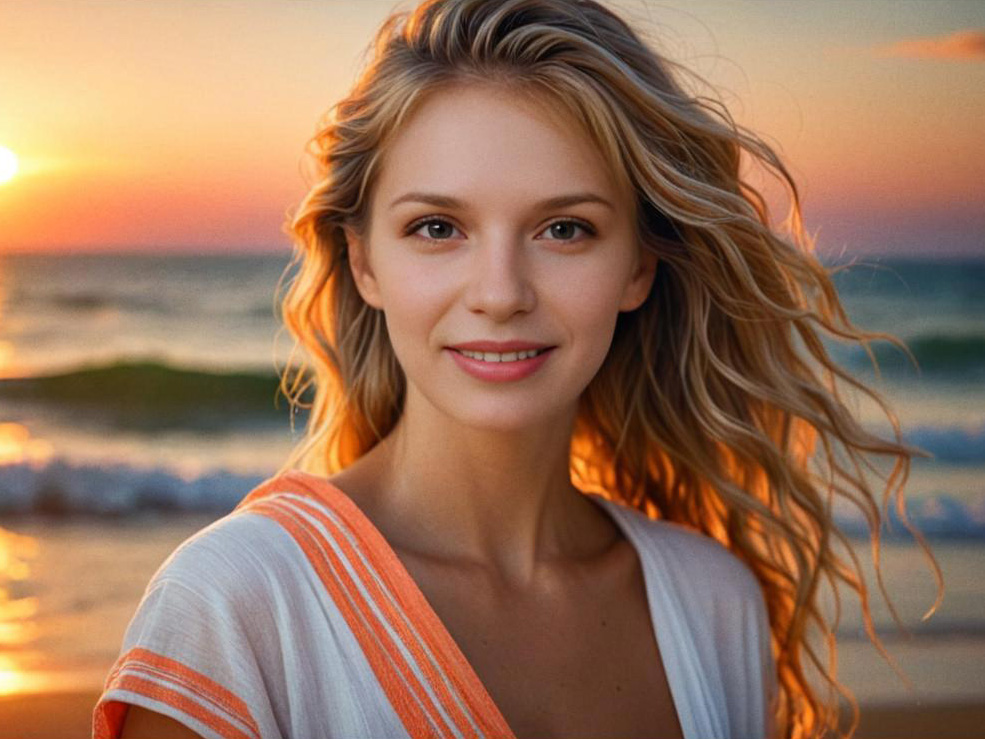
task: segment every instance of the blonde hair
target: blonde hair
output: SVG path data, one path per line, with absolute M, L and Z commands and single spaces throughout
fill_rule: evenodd
M 317 178 L 285 227 L 295 242 L 294 264 L 302 263 L 281 305 L 284 322 L 296 341 L 280 386 L 294 407 L 310 408 L 305 436 L 284 465 L 327 475 L 343 469 L 386 436 L 401 416 L 406 381 L 390 344 L 382 312 L 362 301 L 349 268 L 344 226 L 365 235 L 369 200 L 387 144 L 428 96 L 459 83 L 508 84 L 511 92 L 549 100 L 581 124 L 615 173 L 634 186 L 638 243 L 660 255 L 653 289 L 640 309 L 620 314 L 608 357 L 581 397 L 572 446 L 571 469 L 573 483 L 714 537 L 749 565 L 765 593 L 779 684 L 774 720 L 782 736 L 815 738 L 838 728 L 840 694 L 852 704 L 852 734 L 858 720 L 857 702 L 837 680 L 834 631 L 823 615 L 818 591 L 823 581 L 847 586 L 859 596 L 869 637 L 888 659 L 873 627 L 861 565 L 831 516 L 836 496 L 855 504 L 869 523 L 878 573 L 879 529 L 891 500 L 904 515 L 902 491 L 915 450 L 903 445 L 895 415 L 881 399 L 834 363 L 821 341 L 823 335 L 863 345 L 886 336 L 862 331 L 850 322 L 801 222 L 800 193 L 772 147 L 734 121 L 718 101 L 685 90 L 687 70 L 656 53 L 617 15 L 593 0 L 427 0 L 412 11 L 395 12 L 383 22 L 372 45 L 373 57 L 348 95 L 329 109 L 307 146 Z M 763 195 L 739 174 L 743 154 L 778 180 L 791 197 L 786 238 L 773 229 Z M 845 386 L 874 398 L 891 423 L 895 438 L 886 440 L 866 431 L 845 406 Z M 892 459 L 880 506 L 866 474 L 872 456 Z M 814 632 L 828 647 L 829 665 L 825 667 L 808 638 Z M 829 689 L 823 700 L 806 673 L 815 668 Z M 930 558 L 941 586 L 940 571 L 924 540 L 901 516 Z M 307 356 L 293 366 L 299 348 Z

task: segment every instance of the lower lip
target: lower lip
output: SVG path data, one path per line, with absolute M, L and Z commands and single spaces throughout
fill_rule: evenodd
M 533 357 L 509 362 L 487 362 L 468 357 L 452 349 L 447 349 L 458 366 L 473 377 L 490 382 L 506 382 L 522 379 L 534 373 L 546 362 L 554 347 Z

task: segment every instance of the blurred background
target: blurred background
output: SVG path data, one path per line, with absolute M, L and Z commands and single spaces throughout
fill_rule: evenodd
M 290 261 L 291 246 L 280 227 L 305 190 L 300 157 L 318 117 L 349 89 L 375 27 L 391 10 L 411 8 L 414 2 L 107 0 L 0 2 L 0 736 L 87 736 L 91 711 L 147 580 L 179 542 L 230 510 L 247 491 L 278 468 L 303 429 L 303 415 L 291 420 L 276 384 L 293 341 L 274 319 L 275 290 Z M 851 317 L 866 328 L 893 332 L 905 340 L 921 365 L 919 373 L 889 345 L 877 347 L 884 374 L 876 379 L 864 354 L 832 345 L 841 362 L 882 391 L 899 413 L 906 438 L 934 455 L 916 463 L 909 487 L 909 515 L 931 540 L 948 585 L 943 605 L 931 619 L 920 621 L 936 594 L 932 572 L 908 534 L 888 529 L 883 562 L 886 583 L 911 636 L 902 635 L 875 593 L 876 627 L 911 684 L 904 683 L 866 639 L 851 596 L 840 629 L 839 673 L 863 704 L 867 736 L 985 736 L 985 346 L 985 5 L 977 0 L 814 1 L 623 0 L 607 3 L 639 27 L 660 50 L 704 76 L 737 118 L 776 146 L 801 188 L 806 224 L 826 262 L 856 262 L 837 279 Z M 839 509 L 837 518 L 870 568 L 864 522 L 850 509 Z M 857 403 L 866 423 L 887 430 L 869 403 Z M 771 191 L 777 222 L 786 215 L 786 203 Z

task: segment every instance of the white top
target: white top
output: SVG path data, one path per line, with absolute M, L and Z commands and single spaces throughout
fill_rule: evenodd
M 323 478 L 296 470 L 264 482 L 243 499 L 234 511 L 182 541 L 153 576 L 124 635 L 121 651 L 93 713 L 93 739 L 118 738 L 129 703 L 168 715 L 208 739 L 231 737 L 238 739 L 375 739 L 431 737 L 482 737 L 514 739 L 514 734 L 466 659 L 386 540 L 348 496 Z M 590 493 L 621 529 L 640 556 L 654 632 L 685 739 L 758 739 L 773 735 L 770 706 L 777 693 L 767 613 L 759 582 L 739 559 L 712 539 Z

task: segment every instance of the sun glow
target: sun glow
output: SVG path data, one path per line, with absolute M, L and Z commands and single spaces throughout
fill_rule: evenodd
M 14 178 L 18 170 L 18 158 L 16 154 L 6 147 L 0 146 L 0 185 L 7 183 Z

